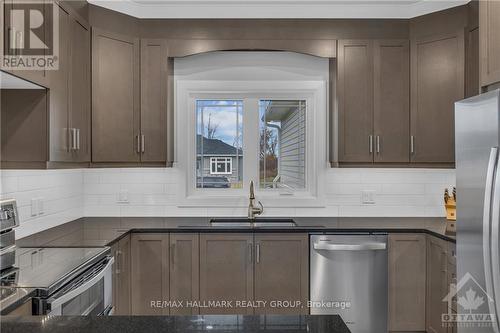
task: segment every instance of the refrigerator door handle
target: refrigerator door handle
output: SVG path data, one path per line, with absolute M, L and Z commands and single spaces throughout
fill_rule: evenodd
M 498 147 L 491 148 L 487 172 L 484 198 L 483 221 L 483 251 L 486 288 L 487 292 L 490 297 L 494 297 L 494 291 L 492 266 L 491 255 L 492 254 L 491 247 L 491 226 L 493 209 L 492 208 L 493 191 L 495 190 L 494 183 L 500 181 L 500 179 L 495 179 L 495 169 L 498 173 L 497 163 L 498 165 Z M 496 310 L 492 304 L 488 302 L 491 314 L 496 312 Z M 500 187 L 496 187 L 497 190 L 500 190 Z
M 490 249 L 491 257 L 491 274 L 492 278 L 494 295 L 488 295 L 496 300 L 500 300 L 500 248 L 499 244 L 500 220 L 500 165 L 499 167 L 500 160 L 500 156 L 497 156 L 496 162 L 497 161 L 495 174 L 492 200 L 491 227 L 491 233 L 490 237 L 491 245 Z M 500 313 L 500 301 L 494 301 L 496 313 L 495 317 L 496 323 L 495 331 L 498 332 L 498 316 Z

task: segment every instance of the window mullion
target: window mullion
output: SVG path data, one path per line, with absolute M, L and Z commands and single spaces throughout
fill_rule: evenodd
M 243 125 L 243 188 L 248 191 L 249 182 L 253 180 L 257 189 L 259 188 L 258 184 L 259 178 L 258 174 L 259 170 L 259 124 L 258 98 L 246 98 L 243 102 L 244 107 Z

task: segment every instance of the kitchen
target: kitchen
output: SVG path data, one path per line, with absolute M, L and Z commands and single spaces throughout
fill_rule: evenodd
M 352 332 L 495 332 L 498 328 L 499 271 L 496 163 L 498 98 L 500 83 L 500 3 L 496 1 L 398 1 L 397 5 L 380 2 L 291 2 L 251 5 L 230 0 L 222 10 L 219 2 L 127 1 L 38 1 L 28 4 L 13 0 L 3 0 L 2 11 L 1 125 L 1 180 L 2 220 L 1 329 L 8 331 L 109 331 L 126 324 L 131 331 L 215 331 Z M 465 314 L 485 315 L 481 321 L 470 320 Z

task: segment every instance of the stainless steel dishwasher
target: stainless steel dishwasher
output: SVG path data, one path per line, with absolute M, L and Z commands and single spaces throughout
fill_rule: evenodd
M 311 314 L 339 314 L 353 333 L 387 333 L 388 303 L 388 269 L 387 246 L 387 235 L 361 234 L 325 234 L 321 235 L 310 235 L 310 265 L 311 283 L 310 288 Z

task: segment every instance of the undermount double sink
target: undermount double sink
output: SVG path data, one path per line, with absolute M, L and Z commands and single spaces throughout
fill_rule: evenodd
M 233 227 L 256 228 L 285 228 L 298 227 L 294 220 L 290 219 L 266 218 L 258 218 L 253 220 L 246 218 L 220 218 L 216 219 L 210 219 L 210 227 L 228 227 L 235 228 Z

